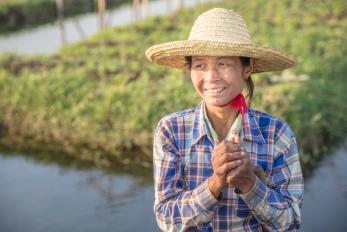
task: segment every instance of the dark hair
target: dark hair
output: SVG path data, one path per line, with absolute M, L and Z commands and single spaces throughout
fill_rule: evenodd
M 248 100 L 248 104 L 250 107 L 253 96 L 254 90 L 254 84 L 251 78 L 251 74 L 247 79 L 246 81 L 248 93 L 247 96 Z M 245 66 L 249 66 L 251 65 L 251 61 L 250 57 L 242 57 L 241 55 L 240 60 L 242 65 Z
M 254 84 L 251 78 L 251 74 L 247 79 L 246 81 L 248 93 L 247 96 L 248 104 L 250 107 L 252 99 L 254 90 Z M 250 66 L 251 64 L 251 58 L 249 57 L 242 57 L 241 55 L 240 60 L 241 64 L 244 66 Z M 186 63 L 186 65 L 190 71 L 192 63 L 192 57 L 190 56 L 186 56 L 188 57 L 185 57 Z

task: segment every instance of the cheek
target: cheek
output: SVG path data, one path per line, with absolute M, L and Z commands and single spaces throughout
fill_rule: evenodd
M 235 71 L 233 72 L 226 72 L 225 74 L 225 78 L 224 78 L 230 85 L 231 86 L 235 89 L 243 89 L 246 85 L 246 83 L 244 79 L 240 73 L 239 72 L 235 73 Z
M 194 87 L 196 91 L 200 93 L 202 90 L 202 82 L 200 77 L 199 79 L 199 77 L 195 75 L 191 75 L 191 80 Z

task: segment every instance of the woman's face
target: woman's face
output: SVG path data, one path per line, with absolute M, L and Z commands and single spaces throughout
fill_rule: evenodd
M 243 66 L 240 61 L 239 57 L 223 57 L 201 56 L 192 56 L 191 75 L 192 82 L 197 92 L 203 99 L 207 107 L 220 106 L 224 106 L 240 93 L 246 84 L 246 80 L 252 72 L 251 66 Z

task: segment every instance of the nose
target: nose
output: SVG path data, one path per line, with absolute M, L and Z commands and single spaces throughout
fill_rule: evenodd
M 220 80 L 219 74 L 217 69 L 215 67 L 211 67 L 206 71 L 205 76 L 205 81 L 211 82 Z

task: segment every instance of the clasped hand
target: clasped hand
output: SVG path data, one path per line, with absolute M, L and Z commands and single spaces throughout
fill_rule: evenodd
M 223 187 L 227 185 L 231 186 L 236 187 L 243 193 L 247 192 L 251 189 L 255 182 L 256 178 L 254 171 L 254 167 L 251 162 L 248 154 L 244 147 L 240 143 L 236 142 L 236 143 L 229 141 L 224 141 L 217 144 L 213 150 L 212 159 L 213 175 L 214 179 L 218 181 L 219 186 Z

